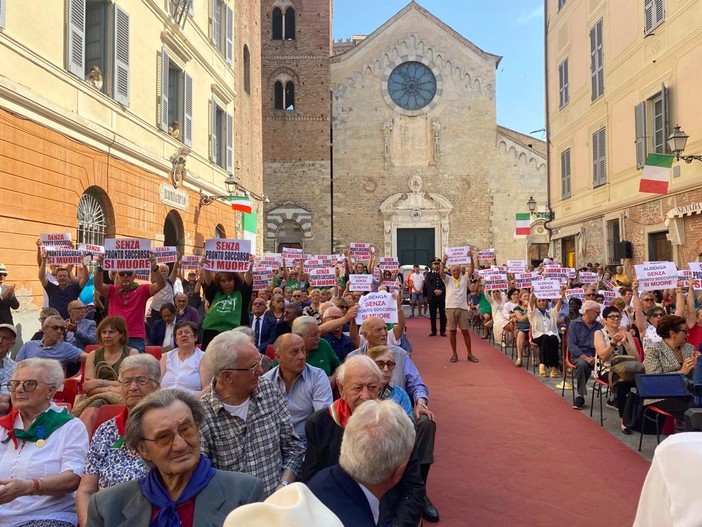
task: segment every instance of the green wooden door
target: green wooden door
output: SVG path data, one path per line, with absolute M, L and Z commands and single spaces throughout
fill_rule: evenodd
M 399 259 L 400 265 L 412 265 L 429 266 L 431 259 L 435 256 L 435 230 L 432 228 L 418 228 L 414 229 L 397 229 L 397 254 Z

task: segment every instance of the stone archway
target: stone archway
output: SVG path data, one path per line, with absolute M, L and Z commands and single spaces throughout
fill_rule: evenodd
M 290 202 L 286 202 L 267 211 L 266 214 L 266 238 L 269 240 L 275 239 L 277 230 L 280 225 L 287 221 L 292 221 L 297 223 L 301 227 L 304 238 L 311 238 L 312 234 L 311 230 L 312 222 L 312 216 L 311 212 Z
M 422 192 L 423 182 L 421 176 L 415 176 L 409 179 L 410 192 L 394 194 L 387 198 L 380 206 L 380 211 L 383 217 L 384 247 L 385 255 L 397 256 L 397 235 L 398 229 L 424 229 L 429 228 L 434 229 L 434 254 L 443 254 L 448 246 L 449 232 L 449 216 L 453 209 L 451 202 L 445 197 L 437 193 Z

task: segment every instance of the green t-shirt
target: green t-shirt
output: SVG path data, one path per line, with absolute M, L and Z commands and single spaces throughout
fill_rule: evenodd
M 327 376 L 331 376 L 334 372 L 341 364 L 341 362 L 331 346 L 326 339 L 320 339 L 317 349 L 311 351 L 307 356 L 307 364 L 324 370 Z
M 221 331 L 227 331 L 235 328 L 240 325 L 243 306 L 242 294 L 238 289 L 228 294 L 226 294 L 221 291 L 217 291 L 202 324 L 203 329 Z
M 488 300 L 483 292 L 480 292 L 479 297 L 479 312 L 482 314 L 491 314 L 492 310 L 491 306 Z

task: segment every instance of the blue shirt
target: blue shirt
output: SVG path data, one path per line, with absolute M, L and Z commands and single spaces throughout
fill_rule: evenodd
M 342 333 L 339 338 L 335 337 L 332 333 L 327 333 L 323 338 L 330 344 L 333 350 L 341 362 L 345 361 L 346 356 L 355 349 L 352 340 L 349 336 Z
M 36 341 L 27 341 L 20 349 L 16 357 L 17 362 L 30 358 L 38 358 L 53 359 L 57 360 L 65 367 L 66 363 L 71 362 L 78 362 L 80 357 L 83 352 L 82 350 L 66 342 L 60 342 L 50 347 L 45 347 L 42 340 Z
M 67 332 L 66 337 L 66 341 L 75 346 L 84 350 L 87 345 L 92 345 L 96 343 L 96 325 L 95 321 L 85 318 L 78 321 L 76 331 L 74 332 Z
M 568 343 L 568 347 L 573 358 L 577 358 L 582 355 L 595 356 L 594 339 L 594 334 L 604 326 L 599 322 L 595 321 L 590 328 L 582 321 L 582 316 L 570 322 L 567 333 Z
M 381 393 L 381 399 L 387 399 L 391 400 L 395 402 L 403 408 L 410 418 L 414 423 L 414 417 L 411 402 L 408 395 L 403 389 L 391 384 L 388 386 L 391 390 L 384 397 L 384 389 Z
M 268 379 L 277 386 L 280 391 L 286 398 L 289 412 L 294 430 L 302 442 L 306 447 L 305 423 L 311 414 L 332 404 L 333 398 L 330 382 L 324 370 L 306 364 L 304 369 L 294 382 L 289 392 L 286 392 L 285 380 L 280 376 L 280 366 L 276 366 L 262 376 Z

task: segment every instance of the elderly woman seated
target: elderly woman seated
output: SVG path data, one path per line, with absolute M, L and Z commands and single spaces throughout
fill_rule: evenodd
M 161 383 L 162 388 L 177 388 L 193 394 L 202 394 L 209 386 L 213 375 L 203 358 L 205 353 L 196 346 L 198 330 L 196 325 L 192 322 L 181 320 L 176 324 L 174 333 L 176 348 L 162 355 L 160 362 L 161 374 L 162 374 Z
M 74 527 L 77 523 L 74 494 L 79 484 L 88 447 L 88 435 L 83 423 L 65 410 L 56 406 L 51 399 L 64 380 L 63 368 L 59 362 L 51 359 L 31 358 L 18 363 L 15 372 L 7 385 L 11 395 L 12 411 L 0 419 L 0 523 L 3 527 L 27 526 L 58 527 Z
M 131 411 L 126 424 L 126 447 L 137 451 L 150 468 L 148 474 L 139 480 L 122 483 L 93 495 L 90 500 L 87 525 L 91 527 L 132 525 L 137 526 L 147 525 L 170 527 L 182 526 L 221 525 L 230 511 L 243 504 L 263 501 L 263 484 L 259 478 L 241 473 L 215 470 L 208 459 L 201 454 L 198 428 L 206 417 L 200 399 L 176 389 L 172 390 L 159 390 L 149 395 Z
M 126 405 L 119 415 L 99 426 L 92 438 L 86 461 L 85 470 L 75 498 L 80 525 L 87 525 L 88 503 L 91 496 L 100 490 L 120 483 L 137 479 L 146 475 L 148 468 L 136 451 L 128 449 L 124 443 L 126 421 L 130 410 L 149 394 L 159 389 L 160 370 L 158 359 L 146 353 L 125 358 L 121 363 L 119 373 L 119 383 L 121 395 Z

